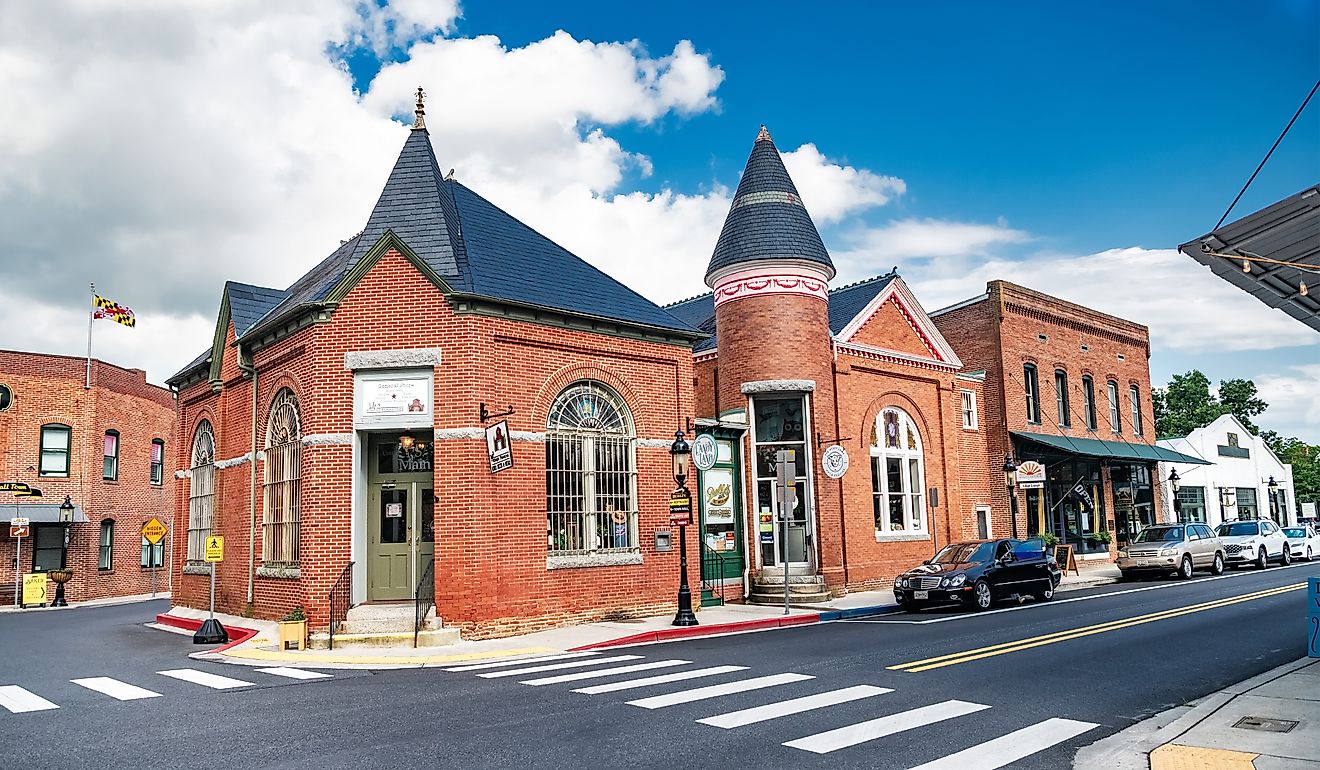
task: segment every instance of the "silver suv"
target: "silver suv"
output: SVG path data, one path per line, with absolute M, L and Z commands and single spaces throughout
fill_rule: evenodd
M 1217 529 L 1217 534 L 1224 544 L 1227 560 L 1230 565 L 1242 565 L 1254 563 L 1257 568 L 1265 569 L 1270 561 L 1278 561 L 1285 566 L 1291 563 L 1292 556 L 1287 537 L 1273 521 L 1265 520 L 1241 520 L 1222 523 Z
M 1207 525 L 1195 523 L 1150 526 L 1141 531 L 1127 547 L 1119 550 L 1116 564 L 1125 577 L 1141 572 L 1167 573 L 1175 571 L 1184 579 L 1191 578 L 1196 568 L 1208 568 L 1212 574 L 1219 575 L 1224 571 L 1226 556 L 1224 547 Z

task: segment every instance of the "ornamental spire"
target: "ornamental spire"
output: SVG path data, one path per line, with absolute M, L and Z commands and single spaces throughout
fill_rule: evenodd
M 426 128 L 424 117 L 425 113 L 424 104 L 424 92 L 423 88 L 419 86 L 416 92 L 415 121 L 412 127 L 415 130 L 425 130 Z
M 762 124 L 758 135 L 755 141 L 772 141 L 771 136 L 768 130 L 764 124 Z

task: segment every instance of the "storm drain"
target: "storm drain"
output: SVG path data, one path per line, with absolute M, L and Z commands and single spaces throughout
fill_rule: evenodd
M 1252 716 L 1245 716 L 1231 726 L 1238 728 L 1279 733 L 1287 733 L 1294 729 L 1299 723 L 1298 721 Z

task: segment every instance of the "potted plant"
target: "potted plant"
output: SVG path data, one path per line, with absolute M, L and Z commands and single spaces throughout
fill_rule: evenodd
M 1059 538 L 1053 532 L 1044 532 L 1041 536 L 1047 549 L 1052 549 L 1059 543 Z
M 281 650 L 289 649 L 292 642 L 292 649 L 301 650 L 306 649 L 307 627 L 307 618 L 300 604 L 279 620 L 279 646 Z
M 1097 543 L 1107 551 L 1112 541 L 1112 534 L 1107 530 L 1100 530 L 1094 536 Z
M 55 607 L 60 607 L 67 606 L 67 602 L 65 598 L 65 584 L 72 578 L 73 570 L 68 568 L 60 568 L 48 572 L 47 577 L 57 584 L 56 595 L 50 606 Z

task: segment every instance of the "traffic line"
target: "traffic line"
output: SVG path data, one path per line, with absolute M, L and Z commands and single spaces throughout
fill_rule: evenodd
M 540 686 L 587 679 L 604 677 L 687 664 L 692 662 L 687 660 L 664 660 L 617 667 L 572 673 L 521 681 L 520 684 L 535 686 Z
M 161 675 L 197 684 L 214 689 L 231 689 L 250 686 L 254 683 L 191 669 L 178 669 L 156 672 Z
M 994 770 L 1073 738 L 1098 726 L 1094 723 L 1058 718 L 1052 718 L 958 752 L 918 766 L 910 770 Z
M 783 673 L 774 675 L 764 676 L 662 695 L 626 702 L 631 705 L 649 709 L 655 709 L 717 697 L 813 679 L 814 676 L 794 673 Z
M 59 706 L 17 685 L 0 686 L 0 705 L 12 713 L 21 713 L 54 709 L 58 710 Z
M 740 710 L 696 720 L 700 723 L 728 729 L 762 722 L 781 717 L 805 712 L 837 704 L 850 702 L 892 692 L 892 689 L 867 685 L 860 685 Z
M 482 678 L 497 678 L 519 676 L 546 671 L 572 668 L 639 659 L 643 656 L 635 655 L 622 655 L 617 656 L 565 662 L 512 670 L 490 672 L 476 675 Z
M 786 742 L 781 745 L 820 754 L 824 754 L 897 733 L 984 710 L 991 706 L 956 700 L 951 700 L 871 720 Z
M 597 694 L 613 692 L 712 676 L 739 671 L 746 670 L 747 666 L 727 665 L 719 666 L 661 675 L 632 680 L 626 680 L 577 689 L 572 692 L 587 694 Z
M 302 680 L 311 680 L 327 678 L 331 678 L 333 675 L 320 672 L 303 669 L 284 667 L 257 668 L 256 670 L 260 672 L 293 679 Z
M 524 657 L 491 662 L 451 667 L 443 669 L 448 672 L 462 672 L 536 663 L 549 661 L 569 659 L 601 655 L 598 651 L 586 651 L 544 656 Z
M 121 701 L 125 701 L 156 697 L 161 697 L 160 693 L 149 690 L 108 677 L 94 677 L 70 680 L 72 683 L 109 696 Z
M 919 672 L 972 661 L 1097 634 L 1233 605 L 1239 603 L 1275 596 L 1305 588 L 1305 584 L 1299 583 L 1163 611 L 1081 627 L 960 652 L 889 666 L 888 670 Z

